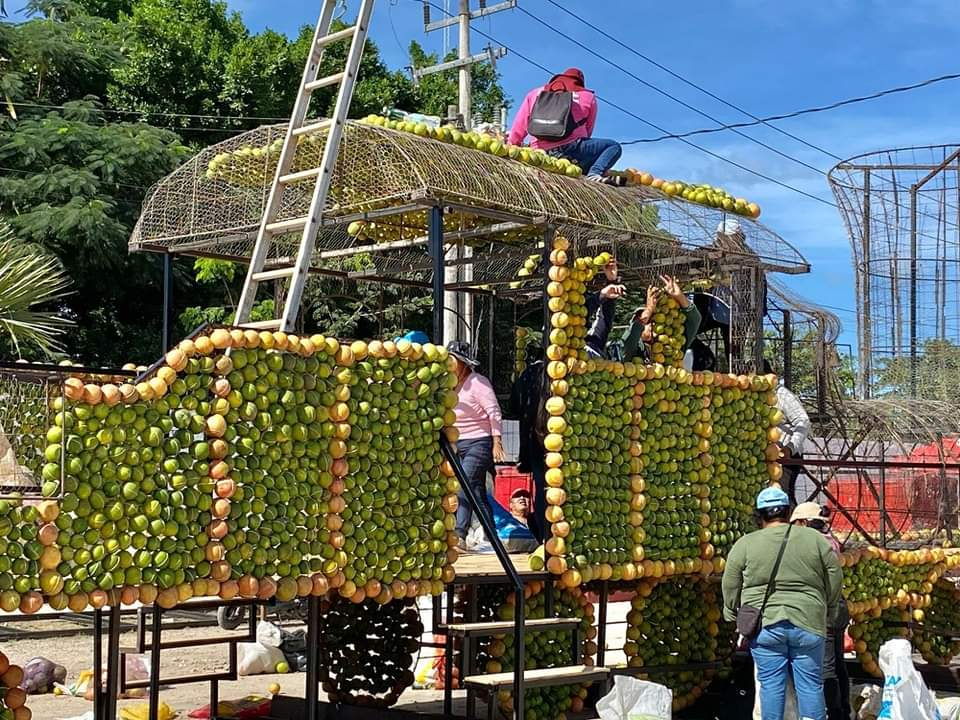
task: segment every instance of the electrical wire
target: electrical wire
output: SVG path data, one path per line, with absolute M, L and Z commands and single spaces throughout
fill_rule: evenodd
M 705 154 L 757 177 L 825 205 L 836 208 L 836 204 L 830 201 L 748 167 L 699 145 L 685 138 L 679 138 L 681 142 Z M 538 62 L 500 41 L 491 35 L 477 28 L 472 29 L 490 41 L 503 46 L 512 54 L 546 73 L 551 74 L 556 74 Z M 659 132 L 667 134 L 667 130 L 626 108 L 596 93 L 597 99 Z M 427 4 L 440 12 L 444 10 L 428 0 Z M 449 18 L 454 16 L 450 13 L 445 13 Z
M 948 74 L 939 76 L 908 85 L 898 86 L 866 95 L 854 97 L 821 106 L 817 106 L 761 118 L 692 81 L 642 53 L 565 7 L 555 0 L 545 0 L 549 3 L 624 49 L 691 87 L 705 94 L 715 100 L 751 118 L 751 122 L 723 124 L 713 128 L 708 128 L 679 133 L 668 133 L 655 138 L 639 139 L 620 143 L 625 145 L 657 142 L 669 139 L 677 139 L 747 127 L 763 124 L 811 148 L 819 151 L 839 161 L 843 159 L 835 154 L 771 124 L 772 122 L 830 110 L 887 96 L 926 87 L 933 84 L 960 78 L 960 73 Z

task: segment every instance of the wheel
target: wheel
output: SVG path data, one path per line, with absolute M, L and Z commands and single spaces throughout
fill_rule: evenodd
M 246 620 L 248 608 L 244 606 L 225 606 L 218 609 L 217 616 L 218 625 L 225 630 L 234 630 L 241 626 Z

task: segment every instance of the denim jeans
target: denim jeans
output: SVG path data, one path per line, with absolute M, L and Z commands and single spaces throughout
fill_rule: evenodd
M 785 621 L 761 628 L 759 635 L 751 641 L 751 651 L 759 679 L 762 720 L 783 720 L 787 677 L 792 678 L 796 694 L 799 717 L 805 720 L 826 720 L 826 715 L 822 674 L 822 663 L 825 639 Z
M 461 440 L 457 443 L 460 460 L 467 480 L 476 497 L 480 500 L 481 507 L 492 522 L 492 509 L 489 503 L 486 487 L 486 477 L 488 472 L 492 473 L 494 469 L 493 452 L 493 440 L 491 436 L 482 438 Z M 465 538 L 470 529 L 473 511 L 462 488 L 459 493 L 459 504 L 456 515 L 456 533 L 461 538 Z
M 614 140 L 594 138 L 580 138 L 568 144 L 547 151 L 552 156 L 566 158 L 576 163 L 583 171 L 585 175 L 591 176 L 602 175 L 612 168 L 619 159 L 622 153 L 621 145 Z

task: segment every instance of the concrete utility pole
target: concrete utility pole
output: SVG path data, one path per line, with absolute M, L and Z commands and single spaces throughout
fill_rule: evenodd
M 424 0 L 425 32 L 429 33 L 455 25 L 459 25 L 458 59 L 424 68 L 418 68 L 413 71 L 415 82 L 427 75 L 454 69 L 458 69 L 459 93 L 458 113 L 466 130 L 470 130 L 472 126 L 472 65 L 488 61 L 492 63 L 506 55 L 506 47 L 487 48 L 485 52 L 471 55 L 470 38 L 471 21 L 505 10 L 515 8 L 518 0 L 509 0 L 487 7 L 486 0 L 480 0 L 480 8 L 473 12 L 470 8 L 470 0 L 459 0 L 459 14 L 430 21 L 430 0 Z M 444 335 L 445 343 L 458 338 L 473 343 L 473 298 L 469 293 L 457 292 L 445 292 Z M 472 249 L 457 245 L 449 250 L 446 257 L 447 262 L 454 263 L 445 267 L 445 284 L 473 281 L 473 269 L 471 264 L 463 262 L 471 257 Z

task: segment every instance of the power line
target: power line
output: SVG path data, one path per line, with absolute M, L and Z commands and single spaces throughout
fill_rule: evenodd
M 941 82 L 960 78 L 960 73 L 943 75 L 908 85 L 900 86 L 835 102 L 824 106 L 818 106 L 761 118 L 692 81 L 642 53 L 565 7 L 555 0 L 545 0 L 549 3 L 624 49 L 691 87 L 705 94 L 715 100 L 751 118 L 752 122 L 721 124 L 716 127 L 680 133 L 668 133 L 656 138 L 642 139 L 624 142 L 620 144 L 631 144 L 657 142 L 662 140 L 683 138 L 764 124 L 782 134 L 838 160 L 843 158 L 769 123 L 791 118 L 809 114 L 823 112 L 846 106 L 924 87 Z
M 743 165 L 684 138 L 680 138 L 680 141 L 701 152 L 730 165 L 762 179 L 831 207 L 836 208 L 834 203 L 753 169 Z M 502 45 L 507 48 L 510 53 L 548 74 L 555 74 L 554 72 L 478 28 L 473 30 L 492 42 Z M 627 115 L 662 133 L 667 133 L 668 131 L 656 124 L 640 116 L 628 109 L 596 93 L 597 99 Z M 443 9 L 431 2 L 426 3 L 441 12 L 445 12 Z M 452 13 L 444 13 L 452 18 Z
M 668 134 L 653 138 L 640 139 L 629 141 L 621 144 L 651 143 L 669 139 L 676 139 L 720 132 L 730 129 L 754 126 L 760 124 L 765 124 L 781 132 L 787 132 L 768 123 L 776 121 L 798 117 L 803 115 L 828 111 L 842 107 L 875 99 L 898 93 L 902 93 L 929 86 L 941 82 L 960 78 L 960 72 L 936 77 L 908 85 L 898 86 L 870 94 L 839 101 L 826 105 L 813 107 L 786 113 L 759 118 L 751 122 L 736 123 L 675 134 Z M 839 160 L 844 159 L 828 152 L 824 153 Z M 748 111 L 740 110 L 746 114 L 752 116 Z
M 723 122 L 708 113 L 694 106 L 653 84 L 571 36 L 553 26 L 521 6 L 517 6 L 518 10 L 529 17 L 597 58 L 627 75 L 648 88 L 690 110 L 716 123 Z M 780 156 L 785 159 L 798 164 L 818 174 L 826 175 L 825 171 L 808 163 L 801 159 L 784 152 L 777 148 L 736 129 L 731 129 L 734 133 Z

